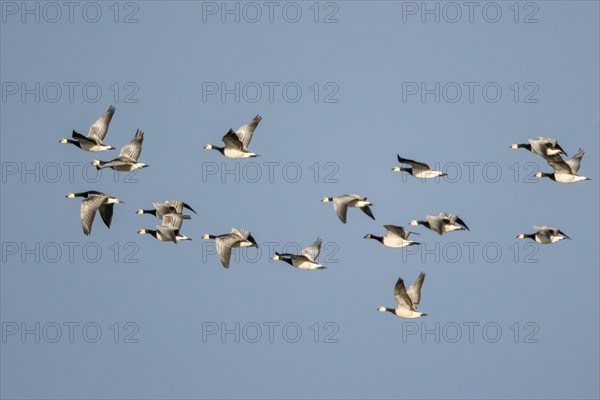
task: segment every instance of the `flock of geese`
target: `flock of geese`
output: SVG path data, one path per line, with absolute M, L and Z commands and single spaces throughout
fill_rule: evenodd
M 555 139 L 540 137 L 528 140 L 528 143 L 510 145 L 514 149 L 523 148 L 543 158 L 554 171 L 550 173 L 538 172 L 534 175 L 539 178 L 546 177 L 560 183 L 572 183 L 590 179 L 577 174 L 584 153 L 581 149 L 570 159 L 564 160 L 562 155 L 568 156 Z M 153 202 L 153 209 L 139 209 L 136 214 L 150 214 L 162 221 L 155 229 L 141 229 L 136 232 L 141 235 L 148 234 L 160 241 L 175 242 L 192 239 L 181 233 L 182 222 L 192 217 L 183 213 L 185 209 L 197 214 L 190 205 L 182 201 L 168 200 L 162 203 Z M 80 217 L 85 235 L 90 235 L 97 210 L 105 225 L 110 229 L 114 205 L 123 202 L 113 196 L 94 190 L 84 192 L 70 193 L 65 197 L 72 198 L 81 197 Z M 252 120 L 235 131 L 231 129 L 221 138 L 225 146 L 205 145 L 205 149 L 218 151 L 225 157 L 236 159 L 258 157 L 249 147 L 254 132 L 263 118 L 258 114 Z M 389 312 L 401 318 L 416 318 L 428 315 L 417 311 L 425 273 L 421 272 L 407 291 L 401 276 L 394 286 L 395 308 L 379 307 L 380 312 Z M 71 139 L 63 138 L 58 142 L 65 144 L 71 144 L 85 151 L 98 152 L 116 149 L 103 143 L 116 108 L 111 107 L 91 126 L 86 137 L 73 129 Z M 138 161 L 142 150 L 144 133 L 138 129 L 131 141 L 121 148 L 119 156 L 109 161 L 93 160 L 92 164 L 98 169 L 111 168 L 116 171 L 129 172 L 150 166 Z M 231 232 L 219 235 L 204 234 L 201 238 L 214 241 L 223 267 L 229 268 L 232 249 L 240 247 L 259 247 L 249 231 L 232 227 Z M 297 254 L 275 252 L 271 259 L 285 262 L 296 268 L 306 270 L 318 270 L 327 268 L 317 261 L 322 242 L 320 238 Z M 347 223 L 348 208 L 358 208 L 371 219 L 376 220 L 371 209 L 372 203 L 362 196 L 345 194 L 333 197 L 324 197 L 321 202 L 331 202 L 337 215 L 342 223 Z M 424 220 L 414 220 L 408 223 L 412 226 L 421 225 L 439 234 L 469 229 L 465 222 L 457 216 L 442 211 L 437 215 L 427 215 Z M 421 243 L 408 239 L 410 235 L 420 235 L 401 226 L 384 225 L 386 232 L 382 237 L 367 233 L 364 238 L 379 241 L 383 246 L 395 248 L 417 245 Z M 417 178 L 430 179 L 445 176 L 443 172 L 433 170 L 425 163 L 403 158 L 397 155 L 398 162 L 410 167 L 393 166 L 392 171 L 406 172 Z M 534 226 L 535 233 L 516 235 L 521 239 L 529 238 L 540 244 L 548 244 L 571 238 L 559 229 L 545 226 Z

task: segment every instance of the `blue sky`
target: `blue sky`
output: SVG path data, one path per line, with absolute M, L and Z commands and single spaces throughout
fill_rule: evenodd
M 2 171 L 1 211 L 2 225 L 0 395 L 10 398 L 599 398 L 599 351 L 599 74 L 599 3 L 557 1 L 481 3 L 472 10 L 428 1 L 428 15 L 421 2 L 275 2 L 272 11 L 263 3 L 149 2 L 78 2 L 71 11 L 63 3 L 2 2 L 0 57 L 2 89 L 0 130 Z M 120 149 L 139 128 L 146 133 L 140 160 L 151 166 L 132 175 L 89 169 L 91 159 L 111 160 L 118 152 L 90 153 L 57 142 L 75 129 L 83 133 L 112 103 L 117 109 L 105 141 Z M 508 146 L 541 135 L 555 137 L 571 156 L 581 146 L 586 152 L 579 172 L 593 180 L 569 185 L 533 178 L 533 173 L 551 169 L 540 157 Z M 440 236 L 419 226 L 421 248 L 397 251 L 363 239 L 365 233 L 383 234 L 383 224 L 401 225 L 443 211 L 459 215 L 472 230 Z M 170 198 L 187 201 L 198 213 L 181 230 L 194 240 L 174 245 L 136 234 L 137 229 L 154 227 L 158 220 L 134 212 Z M 90 237 L 82 235 L 78 200 L 64 198 L 69 191 L 99 190 L 121 198 L 109 231 L 97 217 Z M 249 147 L 262 157 L 250 160 L 231 160 L 202 148 L 206 143 L 219 144 L 222 135 L 258 114 L 264 116 Z M 394 306 L 393 287 L 399 275 L 411 283 L 422 270 L 427 273 L 419 309 L 429 316 L 415 321 L 377 312 L 378 306 Z M 230 270 L 223 269 L 204 233 L 221 234 L 235 226 L 252 231 L 261 249 L 236 250 Z M 324 271 L 300 271 L 270 259 L 272 251 L 308 245 L 321 236 Z M 376 222 L 352 208 L 345 226 L 321 197 L 356 192 L 372 200 Z M 450 174 L 445 180 L 424 182 L 392 172 L 397 154 L 439 166 Z M 532 232 L 532 225 L 558 226 L 573 239 L 548 246 L 535 246 L 514 236 Z

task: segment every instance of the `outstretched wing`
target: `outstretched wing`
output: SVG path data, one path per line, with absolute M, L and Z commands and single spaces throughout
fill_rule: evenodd
M 115 107 L 111 105 L 107 111 L 90 127 L 89 131 L 87 136 L 90 138 L 99 140 L 101 142 L 103 141 L 106 134 L 115 111 Z
M 242 143 L 246 152 L 252 138 L 254 132 L 256 128 L 262 119 L 261 115 L 256 115 L 253 120 L 246 124 L 240 127 L 235 133 L 239 139 Z
M 243 144 L 239 139 L 238 137 L 232 129 L 231 129 L 223 136 L 222 140 L 227 148 L 236 149 L 240 151 L 243 151 Z
M 580 148 L 576 154 L 573 157 L 566 161 L 566 163 L 570 166 L 573 173 L 577 173 L 579 169 L 581 160 L 584 154 L 584 151 Z
M 361 197 L 350 195 L 342 195 L 333 198 L 334 209 L 339 218 L 343 223 L 347 223 L 347 212 L 349 203 L 360 198 Z
M 120 153 L 120 157 L 125 157 L 135 162 L 137 162 L 141 152 L 144 134 L 141 130 L 138 129 L 135 134 L 132 140 L 126 145 L 122 148 Z
M 110 228 L 113 215 L 113 208 L 114 204 L 104 204 L 99 207 L 99 210 L 101 217 L 107 228 Z
M 402 227 L 400 226 L 391 225 L 385 225 L 383 226 L 391 235 L 399 237 L 405 240 L 408 240 L 408 236 L 413 232 L 407 231 Z
M 157 229 L 162 235 L 166 240 L 164 241 L 170 241 L 176 244 L 177 244 L 177 240 L 176 238 L 178 230 L 168 226 L 167 226 L 163 225 L 157 225 L 156 227 Z
M 315 262 L 316 258 L 319 256 L 321 247 L 322 241 L 320 238 L 316 238 L 318 239 L 310 246 L 306 248 L 301 251 L 301 255 L 306 257 L 307 258 L 311 261 Z
M 369 206 L 360 207 L 360 209 L 367 215 L 374 220 L 375 220 L 375 218 L 370 207 L 371 206 Z
M 230 235 L 223 235 L 216 238 L 215 241 L 218 253 L 221 261 L 224 268 L 229 268 L 232 249 L 236 243 L 240 242 L 240 238 Z
M 410 310 L 415 310 L 412 301 L 407 292 L 402 278 L 398 278 L 398 279 L 394 289 L 394 296 L 396 300 L 397 304 L 397 308 L 404 308 Z
M 413 304 L 415 309 L 418 304 L 419 304 L 420 300 L 420 296 L 421 288 L 423 284 L 425 277 L 425 273 L 421 272 L 414 282 L 409 288 L 407 292 L 407 293 Z
M 397 154 L 397 158 L 399 162 L 405 164 L 409 164 L 413 168 L 413 172 L 416 173 L 422 172 L 431 170 L 430 169 L 430 168 L 427 164 L 408 159 L 403 158 L 398 155 Z
M 183 222 L 184 217 L 180 214 L 172 213 L 171 213 L 164 215 L 162 218 L 162 226 L 172 228 L 176 230 L 180 230 Z M 184 218 L 189 219 L 189 216 L 187 216 L 188 218 Z

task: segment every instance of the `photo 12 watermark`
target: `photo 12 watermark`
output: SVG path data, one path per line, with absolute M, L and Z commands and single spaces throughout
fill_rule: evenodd
M 291 344 L 302 343 L 329 344 L 336 344 L 340 342 L 339 336 L 340 328 L 337 322 L 322 322 L 300 323 L 295 321 L 277 322 L 273 321 L 257 322 L 223 322 L 203 321 L 201 327 L 201 343 L 237 344 L 242 343 L 250 344 L 257 343 L 287 343 Z
M 45 263 L 54 264 L 58 263 L 79 264 L 83 263 L 94 264 L 101 262 L 111 262 L 117 264 L 123 263 L 128 264 L 136 264 L 140 262 L 138 256 L 140 244 L 130 241 L 122 243 L 118 242 L 107 244 L 91 241 L 80 242 L 76 241 L 62 242 L 48 242 L 2 241 L 1 246 L 1 256 L 2 264 L 36 264 Z
M 277 81 L 247 82 L 234 81 L 229 82 L 203 81 L 201 85 L 201 97 L 203 103 L 278 103 L 282 102 L 289 103 L 309 102 L 323 104 L 336 104 L 340 102 L 340 85 L 334 81 L 317 82 L 319 81 L 303 82 L 290 81 L 282 82 Z
M 423 321 L 419 322 L 405 322 L 403 321 L 400 326 L 402 343 L 448 343 L 452 344 L 459 343 L 488 343 L 492 344 L 506 342 L 510 343 L 529 344 L 535 344 L 539 343 L 539 336 L 540 328 L 537 322 L 514 322 L 507 324 L 492 321 L 482 322 L 430 322 Z
M 484 2 L 476 1 L 403 1 L 401 5 L 402 23 L 447 23 L 451 24 L 464 23 L 473 24 L 477 23 L 494 24 L 504 22 L 530 24 L 536 24 L 540 22 L 540 7 L 538 2 L 526 1 L 488 1 Z
M 268 23 L 285 23 L 294 24 L 304 22 L 319 24 L 339 24 L 340 8 L 340 3 L 329 1 L 294 2 L 290 1 L 283 2 L 277 1 L 201 1 L 202 11 L 201 23 L 243 23 L 247 24 Z
M 315 183 L 334 184 L 339 182 L 337 175 L 340 169 L 339 164 L 333 161 L 317 162 L 301 162 L 289 161 L 285 162 L 273 161 L 267 161 L 259 162 L 255 161 L 213 162 L 209 162 L 205 161 L 200 164 L 201 178 L 203 183 L 213 182 L 258 183 Z
M 51 81 L 47 82 L 33 81 L 2 81 L 1 86 L 1 103 L 73 103 L 82 101 L 88 103 L 97 103 L 101 101 L 113 103 L 139 103 L 139 96 L 140 87 L 138 83 L 133 81 L 119 82 L 108 82 L 104 83 L 92 81 L 81 82 L 75 81 Z
M 536 176 L 536 173 L 542 171 L 552 171 L 551 167 L 545 164 L 543 160 L 540 163 L 531 161 L 510 163 L 494 161 L 473 161 L 467 160 L 463 161 L 436 162 L 427 164 L 432 170 L 441 172 L 442 174 L 434 178 L 417 178 L 406 172 L 401 170 L 401 168 L 406 168 L 410 165 L 396 162 L 392 170 L 395 176 L 403 183 L 414 181 L 426 184 L 435 183 L 450 184 L 454 184 L 462 182 L 469 183 L 481 182 L 491 184 L 495 184 L 501 182 L 509 182 L 517 184 L 536 184 L 540 182 L 540 178 Z M 508 143 L 506 151 L 510 151 Z
M 452 241 L 443 243 L 437 242 L 430 242 L 418 240 L 416 236 L 411 236 L 411 240 L 414 240 L 420 243 L 419 245 L 407 246 L 400 249 L 402 263 L 408 263 L 418 261 L 422 263 L 448 263 L 452 264 L 461 263 L 482 263 L 495 264 L 502 261 L 516 263 L 535 264 L 539 263 L 538 254 L 540 249 L 538 243 L 532 242 L 514 242 L 509 245 L 503 244 L 496 242 L 482 242 L 470 241 L 460 242 Z
M 522 82 L 516 81 L 508 83 L 489 81 L 484 82 L 476 81 L 403 81 L 401 85 L 401 93 L 402 103 L 457 103 L 462 104 L 485 103 L 492 104 L 509 102 L 527 104 L 540 104 L 540 86 L 537 82 L 529 81 Z
M 278 262 L 271 258 L 277 252 L 283 254 L 287 253 L 294 254 L 300 254 L 302 250 L 306 247 L 306 243 L 303 245 L 296 242 L 288 242 L 266 241 L 258 244 L 258 247 L 244 247 L 236 248 L 231 254 L 231 261 L 238 263 L 242 261 L 253 264 L 266 262 L 273 263 Z M 339 263 L 338 255 L 340 248 L 336 242 L 322 242 L 319 257 L 320 262 L 324 264 L 335 264 Z M 217 247 L 214 241 L 201 241 L 201 262 L 206 263 L 214 260 L 215 256 L 218 255 Z
M 139 22 L 140 3 L 129 1 L 102 1 L 96 2 L 88 1 L 3 1 L 0 4 L 1 19 L 3 24 L 12 23 L 49 23 L 53 24 L 62 23 L 70 24 L 77 23 L 89 23 L 110 22 L 114 23 L 135 24 Z
M 125 183 L 130 184 L 139 182 L 138 174 L 139 170 L 128 172 L 120 172 L 110 169 L 97 169 L 96 166 L 89 162 L 85 163 L 74 161 L 25 162 L 9 161 L 3 161 L 0 165 L 1 182 L 12 184 L 34 184 L 47 183 L 51 184 L 60 183 L 73 183 L 77 182 L 94 183 L 100 182 L 104 176 L 114 183 Z
M 3 344 L 19 343 L 23 344 L 30 343 L 71 343 L 116 343 L 132 344 L 139 343 L 138 334 L 140 330 L 139 326 L 135 321 L 102 323 L 93 321 L 65 321 L 61 322 L 51 321 L 3 321 L 1 325 L 1 339 Z

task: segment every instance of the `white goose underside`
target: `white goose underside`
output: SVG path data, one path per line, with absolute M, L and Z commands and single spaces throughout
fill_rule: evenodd
M 413 241 L 405 240 L 399 237 L 395 237 L 391 238 L 387 237 L 384 236 L 383 240 L 383 244 L 388 247 L 393 248 L 399 248 L 409 246 L 414 243 Z
M 556 182 L 563 183 L 572 183 L 582 181 L 587 179 L 588 178 L 582 176 L 569 174 L 554 174 L 554 179 L 555 177 Z
M 254 153 L 248 152 L 244 152 L 237 149 L 225 148 L 224 151 L 224 155 L 229 158 L 237 159 L 242 158 L 249 158 L 255 155 Z
M 429 179 L 438 177 L 442 175 L 443 173 L 439 171 L 423 171 L 425 172 L 420 172 L 416 174 L 415 173 L 415 177 L 422 179 Z

